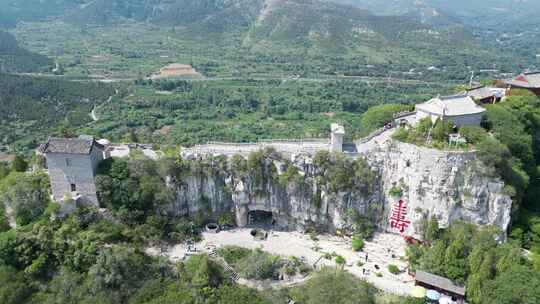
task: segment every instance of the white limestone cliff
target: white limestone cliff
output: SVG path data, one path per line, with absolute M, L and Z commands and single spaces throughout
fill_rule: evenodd
M 499 178 L 491 176 L 486 168 L 477 160 L 475 152 L 449 152 L 420 147 L 414 145 L 393 141 L 389 141 L 383 145 L 364 153 L 372 166 L 379 170 L 385 199 L 385 219 L 391 218 L 391 209 L 401 198 L 407 206 L 407 217 L 412 223 L 404 232 L 408 235 L 418 235 L 420 229 L 419 224 L 421 218 L 426 215 L 430 216 L 435 215 L 441 227 L 446 227 L 451 223 L 457 220 L 463 220 L 480 226 L 487 225 L 495 225 L 505 232 L 511 220 L 512 199 L 504 192 L 504 184 Z M 393 197 L 390 193 L 392 189 L 402 189 L 402 195 Z M 388 221 L 382 221 L 380 225 L 390 231 L 395 230 L 391 228 Z
M 283 173 L 285 167 L 282 157 L 271 157 L 265 161 L 275 168 L 262 185 L 256 185 L 252 176 L 237 177 L 230 169 L 219 173 L 205 173 L 187 177 L 177 187 L 177 200 L 168 207 L 168 211 L 178 215 L 194 215 L 203 210 L 215 215 L 225 212 L 234 212 L 238 226 L 247 225 L 248 212 L 252 210 L 272 211 L 278 226 L 283 228 L 304 230 L 311 227 L 332 231 L 349 227 L 345 216 L 351 208 L 365 214 L 381 228 L 391 232 L 400 233 L 399 229 L 392 228 L 389 221 L 397 202 L 401 199 L 406 207 L 404 220 L 410 222 L 402 234 L 421 238 L 421 219 L 436 215 L 442 228 L 457 220 L 462 220 L 479 225 L 495 225 L 505 232 L 510 222 L 512 199 L 504 192 L 504 184 L 499 178 L 491 176 L 472 152 L 444 152 L 389 140 L 385 143 L 363 151 L 358 157 L 364 157 L 376 173 L 375 182 L 368 189 L 356 188 L 334 193 L 326 185 L 318 183 L 321 172 L 313 163 L 313 157 L 306 154 L 292 156 L 291 161 L 305 179 L 301 185 L 290 181 L 286 186 L 277 182 L 276 177 Z

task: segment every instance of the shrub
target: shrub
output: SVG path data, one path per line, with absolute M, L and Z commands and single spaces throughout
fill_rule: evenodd
M 277 272 L 280 267 L 281 269 L 282 264 L 279 257 L 271 255 L 259 249 L 257 249 L 253 251 L 252 250 L 251 254 L 237 263 L 235 269 L 244 277 L 248 279 L 253 279 L 260 280 L 269 279 L 273 277 Z
M 292 276 L 296 274 L 296 268 L 292 266 L 288 265 L 289 266 L 285 266 L 284 269 L 285 274 L 290 275 L 288 276 Z
M 177 222 L 172 225 L 171 231 L 169 234 L 170 239 L 176 242 L 183 242 L 190 239 L 197 241 L 201 238 L 200 234 L 200 230 L 198 226 L 193 222 L 188 219 L 184 218 L 180 218 Z
M 286 163 L 287 167 L 285 171 L 279 176 L 278 181 L 283 187 L 285 187 L 290 183 L 295 183 L 293 184 L 298 185 L 303 182 L 303 178 L 296 167 L 292 164 L 290 163 Z
M 400 273 L 400 272 L 399 268 L 395 265 L 392 264 L 388 266 L 388 271 L 393 274 L 396 275 Z
M 447 143 L 449 138 L 449 134 L 453 133 L 453 127 L 452 123 L 445 121 L 439 121 L 441 120 L 437 121 L 434 127 L 432 132 L 432 136 L 435 142 L 436 141 L 442 143 Z
M 345 258 L 339 255 L 338 254 L 335 258 L 335 261 L 337 265 L 342 266 L 346 263 L 346 262 Z
M 361 124 L 362 129 L 360 135 L 365 136 L 371 132 L 385 125 L 393 120 L 393 115 L 398 112 L 409 110 L 412 107 L 408 105 L 396 104 L 385 104 L 371 107 L 362 115 Z
M 511 154 L 507 146 L 503 144 L 498 140 L 494 138 L 488 137 L 482 141 L 478 144 L 477 149 L 477 153 L 478 157 L 486 166 L 491 167 L 500 168 L 507 159 L 511 158 Z
M 408 130 L 405 130 L 407 129 L 399 127 L 392 136 L 393 139 L 395 140 L 404 142 L 408 140 L 409 134 Z
M 459 131 L 460 135 L 466 138 L 468 142 L 472 144 L 476 144 L 484 140 L 488 135 L 488 134 L 485 129 L 475 126 L 462 126 Z
M 376 228 L 374 222 L 375 222 L 370 214 L 365 215 L 361 215 L 357 210 L 353 208 L 349 208 L 347 211 L 347 220 L 352 226 L 355 236 L 361 239 L 368 239 L 372 237 L 374 232 Z
M 233 214 L 229 212 L 228 212 L 221 215 L 218 220 L 218 224 L 221 226 L 234 226 L 235 222 Z
M 390 196 L 395 197 L 401 197 L 403 195 L 403 191 L 401 187 L 402 186 L 397 185 L 395 186 L 393 186 L 389 191 Z
M 312 270 L 310 266 L 306 264 L 301 264 L 298 268 L 298 270 L 301 274 L 305 274 L 310 272 Z
M 217 250 L 218 255 L 224 258 L 226 262 L 232 265 L 236 264 L 239 261 L 246 258 L 247 257 L 251 254 L 251 250 L 249 249 L 244 248 L 236 246 L 225 246 L 223 247 L 218 249 L 218 252 Z
M 363 250 L 364 246 L 365 245 L 363 240 L 356 237 L 354 237 L 352 241 L 352 249 L 357 252 Z

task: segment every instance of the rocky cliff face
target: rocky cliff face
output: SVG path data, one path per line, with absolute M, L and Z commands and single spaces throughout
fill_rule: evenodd
M 381 228 L 392 232 L 421 237 L 422 220 L 435 215 L 444 228 L 455 220 L 464 220 L 480 225 L 495 225 L 505 231 L 509 223 L 512 201 L 504 192 L 504 184 L 497 178 L 490 176 L 472 153 L 444 152 L 390 141 L 383 145 L 374 148 L 354 157 L 344 157 L 322 153 L 316 156 L 304 154 L 285 157 L 269 151 L 246 159 L 239 157 L 226 159 L 207 156 L 200 158 L 190 155 L 184 156 L 187 163 L 203 163 L 206 170 L 196 170 L 173 184 L 177 189 L 176 201 L 169 206 L 169 211 L 178 215 L 194 215 L 201 212 L 216 215 L 226 212 L 234 212 L 237 224 L 242 227 L 248 224 L 250 211 L 259 210 L 272 212 L 277 225 L 285 229 L 300 229 L 317 228 L 330 231 L 352 228 L 359 218 L 375 223 Z
M 446 152 L 393 141 L 389 141 L 384 145 L 364 153 L 372 166 L 378 169 L 382 185 L 385 209 L 384 220 L 379 225 L 390 231 L 399 231 L 391 226 L 393 211 L 397 211 L 400 199 L 406 207 L 406 219 L 412 223 L 403 232 L 408 235 L 418 235 L 422 228 L 420 224 L 423 217 L 435 215 L 441 227 L 446 227 L 455 220 L 463 220 L 479 225 L 495 225 L 506 231 L 510 221 L 512 199 L 504 192 L 504 183 L 498 178 L 491 176 L 488 171 L 476 158 L 475 152 Z

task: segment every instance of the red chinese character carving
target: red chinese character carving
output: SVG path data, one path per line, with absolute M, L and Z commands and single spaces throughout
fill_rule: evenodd
M 397 229 L 402 233 L 404 232 L 411 222 L 406 219 L 407 211 L 407 207 L 404 201 L 403 200 L 399 200 L 399 202 L 393 205 L 392 213 L 390 219 L 390 224 L 391 228 L 396 229 Z

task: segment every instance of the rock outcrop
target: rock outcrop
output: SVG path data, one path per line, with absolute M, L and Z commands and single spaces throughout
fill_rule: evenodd
M 420 224 L 422 218 L 436 216 L 441 227 L 446 227 L 451 223 L 457 220 L 461 220 L 479 225 L 495 225 L 505 232 L 509 224 L 512 205 L 512 201 L 509 195 L 505 194 L 504 185 L 500 178 L 492 176 L 487 168 L 478 161 L 474 152 L 450 152 L 420 147 L 414 145 L 393 141 L 389 141 L 380 147 L 369 150 L 365 154 L 371 165 L 379 170 L 382 185 L 385 208 L 384 220 L 392 218 L 392 210 L 397 208 L 400 199 L 406 207 L 406 219 L 411 222 L 404 232 L 409 235 L 418 235 L 422 228 Z M 378 224 L 388 231 L 396 231 L 391 225 L 389 219 Z
M 248 225 L 248 212 L 256 210 L 272 212 L 277 226 L 287 229 L 305 230 L 311 227 L 331 231 L 351 228 L 351 213 L 375 223 L 379 228 L 392 232 L 421 237 L 423 219 L 436 216 L 442 228 L 457 220 L 463 220 L 479 225 L 495 225 L 505 232 L 510 222 L 512 200 L 504 191 L 504 184 L 499 178 L 491 176 L 472 152 L 444 152 L 389 140 L 385 143 L 356 155 L 343 156 L 326 154 L 329 164 L 324 165 L 316 156 L 307 154 L 293 155 L 288 159 L 274 152 L 260 153 L 258 159 L 248 161 L 240 157 L 230 158 L 206 156 L 183 155 L 187 162 L 204 162 L 206 170 L 200 170 L 174 183 L 177 188 L 176 201 L 168 207 L 169 212 L 179 215 L 195 215 L 202 212 L 216 216 L 225 212 L 233 212 L 239 226 Z

